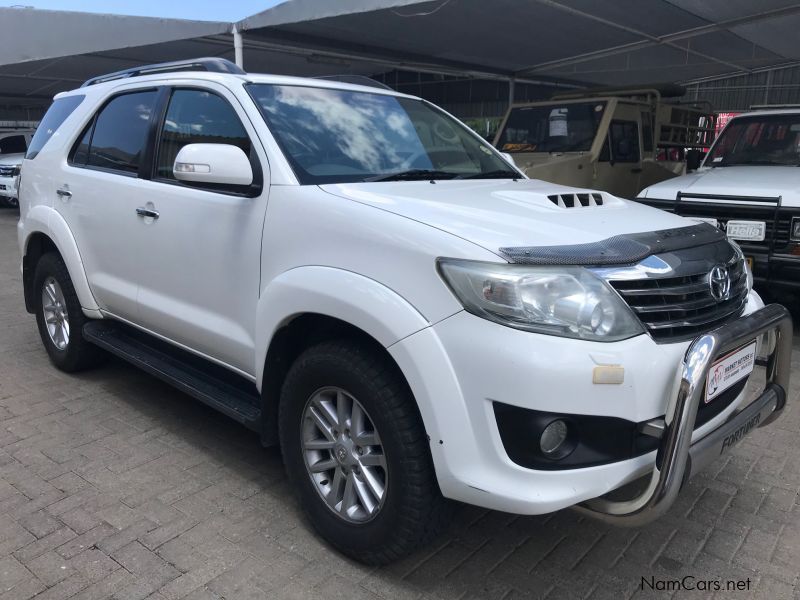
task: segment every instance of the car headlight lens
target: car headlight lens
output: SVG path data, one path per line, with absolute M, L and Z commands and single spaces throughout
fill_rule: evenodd
M 643 328 L 624 301 L 601 279 L 582 267 L 538 267 L 502 264 L 450 259 L 440 259 L 438 264 L 441 275 L 467 311 L 479 316 L 517 329 L 559 336 L 601 341 L 613 341 L 628 338 L 643 333 Z
M 748 262 L 746 259 L 742 250 L 738 243 L 728 238 L 728 241 L 734 249 L 736 256 L 736 260 L 742 262 L 746 273 L 746 280 L 748 293 L 753 289 L 754 281 L 753 274 Z

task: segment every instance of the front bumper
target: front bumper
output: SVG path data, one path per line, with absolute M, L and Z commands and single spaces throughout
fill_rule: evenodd
M 661 430 L 659 447 L 647 487 L 633 497 L 625 500 L 598 498 L 584 503 L 583 508 L 593 515 L 616 524 L 636 526 L 650 522 L 665 513 L 675 501 L 683 483 L 690 474 L 711 462 L 754 428 L 765 425 L 777 418 L 785 405 L 789 384 L 793 329 L 791 318 L 786 308 L 779 305 L 771 305 L 695 339 L 687 350 L 677 393 L 667 410 L 663 423 L 653 423 L 654 431 Z M 715 360 L 734 349 L 772 331 L 777 331 L 777 343 L 767 365 L 767 385 L 756 400 L 728 420 L 725 424 L 694 443 L 692 441 L 695 419 L 709 371 Z
M 17 192 L 15 180 L 15 177 L 8 177 L 0 176 L 0 196 L 7 198 L 17 198 Z
M 585 342 L 526 333 L 504 327 L 462 312 L 400 341 L 389 348 L 408 381 L 417 400 L 428 433 L 440 488 L 446 497 L 497 510 L 521 514 L 542 514 L 602 497 L 652 473 L 657 460 L 655 451 L 625 460 L 583 468 L 544 470 L 529 469 L 511 460 L 504 449 L 493 408 L 496 401 L 533 410 L 619 418 L 639 423 L 662 418 L 673 409 L 682 378 L 683 362 L 692 343 L 657 344 L 646 335 L 611 344 Z M 741 409 L 746 399 L 744 392 L 723 411 L 705 424 L 680 429 L 696 445 L 719 429 Z M 622 385 L 595 385 L 592 380 L 593 369 L 599 365 L 619 365 L 625 367 L 625 379 Z M 749 316 L 723 327 L 755 339 Z M 785 355 L 791 336 L 791 326 L 784 324 L 777 354 Z M 761 314 L 763 305 L 756 294 L 751 294 L 746 313 Z M 701 461 L 696 447 L 692 472 L 698 471 Z M 601 504 L 590 510 L 602 513 Z

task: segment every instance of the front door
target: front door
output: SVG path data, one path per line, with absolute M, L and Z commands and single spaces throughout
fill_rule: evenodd
M 144 198 L 149 199 L 148 210 L 154 211 L 141 235 L 139 261 L 152 266 L 142 272 L 138 297 L 141 324 L 153 332 L 251 375 L 254 371 L 254 341 L 256 305 L 258 300 L 262 232 L 268 193 L 268 172 L 262 172 L 261 166 L 267 163 L 252 126 L 237 99 L 223 87 L 208 83 L 208 87 L 176 87 L 171 90 L 165 112 L 160 124 L 155 147 L 152 179 L 145 182 Z M 179 150 L 188 143 L 220 143 L 237 145 L 250 157 L 254 172 L 254 184 L 245 188 L 214 184 L 188 184 L 177 181 L 173 174 L 173 164 Z

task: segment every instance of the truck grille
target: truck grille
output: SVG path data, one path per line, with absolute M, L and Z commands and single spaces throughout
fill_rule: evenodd
M 691 338 L 701 333 L 709 331 L 740 315 L 747 299 L 747 277 L 742 260 L 727 265 L 732 283 L 728 299 L 720 301 L 712 297 L 708 271 L 686 276 L 613 281 L 609 282 L 629 305 L 647 329 L 653 339 L 659 342 L 672 342 Z
M 0 165 L 0 176 L 5 177 L 10 177 L 14 176 L 17 167 L 12 165 Z

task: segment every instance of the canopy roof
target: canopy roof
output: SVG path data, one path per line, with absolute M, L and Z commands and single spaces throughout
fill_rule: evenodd
M 395 69 L 522 81 L 555 81 L 593 85 L 624 85 L 657 82 L 688 82 L 792 65 L 800 61 L 800 45 L 796 44 L 800 23 L 800 5 L 788 0 L 554 0 L 291 0 L 236 23 L 179 20 L 0 7 L 3 35 L 0 39 L 0 106 L 45 106 L 56 92 L 73 88 L 92 76 L 142 64 L 202 56 L 234 57 L 231 29 L 235 25 L 244 35 L 244 66 L 249 71 L 308 75 L 342 73 L 373 74 Z

